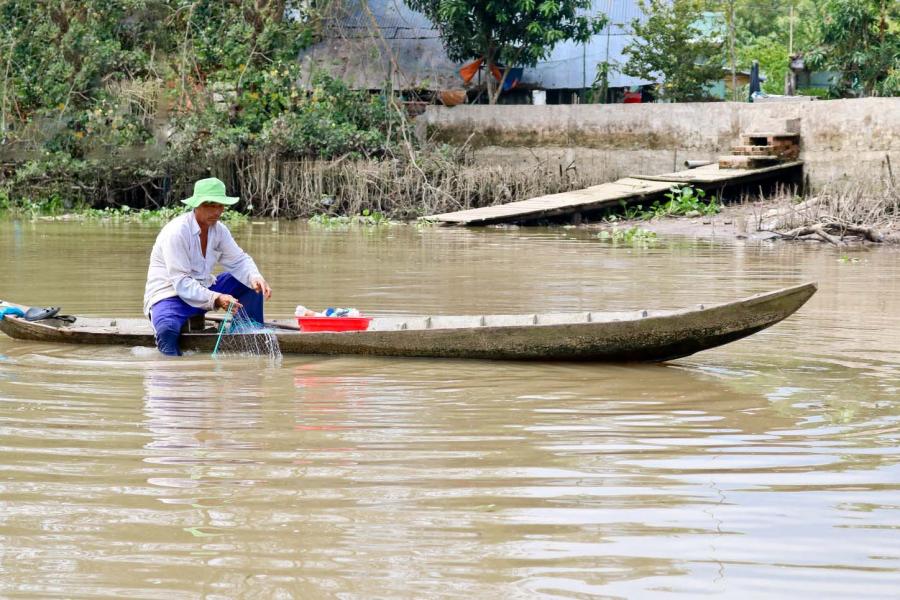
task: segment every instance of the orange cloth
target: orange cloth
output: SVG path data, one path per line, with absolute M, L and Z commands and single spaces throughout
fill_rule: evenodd
M 483 59 L 480 58 L 465 65 L 458 71 L 465 84 L 469 84 L 477 73 L 483 63 Z
M 459 73 L 467 86 L 477 73 L 484 61 L 482 57 L 467 64 L 460 68 Z M 503 87 L 504 92 L 516 86 L 522 75 L 522 67 L 510 69 Z M 496 65 L 490 65 L 490 71 L 494 78 L 499 82 L 503 80 L 503 71 Z

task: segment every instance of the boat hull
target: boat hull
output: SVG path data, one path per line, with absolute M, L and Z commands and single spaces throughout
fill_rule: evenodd
M 734 302 L 678 311 L 642 311 L 631 314 L 581 313 L 567 322 L 541 324 L 541 316 L 535 315 L 531 324 L 507 324 L 499 317 L 480 317 L 477 326 L 441 326 L 438 318 L 434 327 L 430 318 L 408 328 L 406 322 L 382 323 L 383 330 L 303 333 L 279 324 L 276 334 L 283 354 L 357 355 L 403 357 L 632 362 L 663 361 L 683 357 L 740 339 L 775 324 L 793 314 L 816 292 L 816 284 L 809 283 L 754 296 Z M 114 322 L 94 325 L 90 319 L 80 319 L 70 326 L 52 321 L 28 322 L 18 318 L 8 317 L 0 322 L 0 330 L 16 339 L 61 343 L 155 346 L 152 330 L 146 321 L 130 327 Z M 211 353 L 217 337 L 215 333 L 186 333 L 181 336 L 182 349 Z M 515 316 L 505 320 L 515 323 Z

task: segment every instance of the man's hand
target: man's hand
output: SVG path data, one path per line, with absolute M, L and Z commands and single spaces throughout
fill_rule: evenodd
M 256 277 L 251 280 L 251 287 L 259 293 L 263 294 L 265 300 L 270 299 L 272 294 L 271 289 L 265 280 L 261 277 Z
M 230 303 L 232 306 L 231 314 L 236 314 L 238 310 L 242 308 L 242 304 L 237 299 L 230 295 L 226 294 L 219 294 L 216 298 L 214 304 L 215 307 L 227 310 Z

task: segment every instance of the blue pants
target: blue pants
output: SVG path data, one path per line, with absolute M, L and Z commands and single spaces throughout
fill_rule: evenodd
M 207 310 L 190 306 L 179 297 L 175 296 L 161 300 L 151 307 L 151 320 L 154 328 L 157 347 L 163 354 L 173 356 L 180 356 L 179 339 L 183 327 L 191 317 L 204 314 Z M 229 273 L 222 273 L 217 278 L 215 282 L 209 289 L 216 292 L 232 295 L 243 305 L 243 309 L 250 318 L 259 323 L 263 323 L 263 295 L 244 285 Z

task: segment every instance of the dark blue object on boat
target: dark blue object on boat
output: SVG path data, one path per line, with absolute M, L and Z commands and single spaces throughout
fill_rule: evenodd
M 57 307 L 49 307 L 45 308 L 35 307 L 29 307 L 24 314 L 24 318 L 29 321 L 35 321 L 52 318 L 56 316 L 61 308 Z

